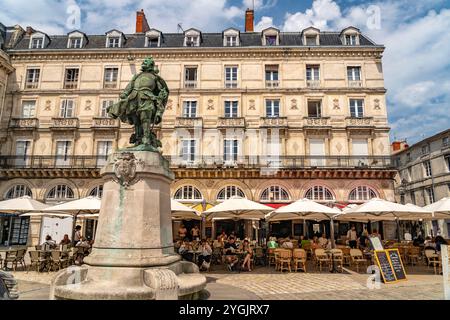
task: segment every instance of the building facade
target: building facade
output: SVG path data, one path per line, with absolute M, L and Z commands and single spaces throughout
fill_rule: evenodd
M 400 203 L 411 203 L 420 206 L 425 206 L 438 201 L 443 198 L 450 196 L 450 129 L 449 129 L 421 141 L 411 146 L 398 151 L 394 156 L 394 162 L 398 169 L 399 173 L 396 179 L 395 188 L 396 200 Z M 426 231 L 426 233 L 436 235 L 439 233 L 446 238 L 450 237 L 450 220 L 444 220 L 433 223 Z
M 106 107 L 115 102 L 146 56 L 153 57 L 162 76 L 170 87 L 170 96 L 162 124 L 155 129 L 163 145 L 163 155 L 169 159 L 176 178 L 172 185 L 172 198 L 202 209 L 236 195 L 277 207 L 305 197 L 326 203 L 358 203 L 376 196 L 394 201 L 393 185 L 395 173 L 390 156 L 389 130 L 382 65 L 383 46 L 377 45 L 353 27 L 337 32 L 322 32 L 314 27 L 286 34 L 272 27 L 261 32 L 241 31 L 231 28 L 219 33 L 204 33 L 194 28 L 180 33 L 167 33 L 147 28 L 130 35 L 114 29 L 100 36 L 75 31 L 63 36 L 50 36 L 29 27 L 7 51 L 15 71 L 8 82 L 6 103 L 12 110 L 9 121 L 2 123 L 7 139 L 0 147 L 0 198 L 24 193 L 48 203 L 101 194 L 102 182 L 99 173 L 110 152 L 127 146 L 133 128 L 107 117 Z M 224 222 L 219 226 L 207 223 L 205 232 L 208 236 L 230 226 Z M 286 228 L 297 235 L 302 232 L 301 221 L 273 228 Z M 37 222 L 32 228 L 33 243 L 37 241 L 41 228 Z M 252 223 L 239 224 L 240 232 L 251 232 Z

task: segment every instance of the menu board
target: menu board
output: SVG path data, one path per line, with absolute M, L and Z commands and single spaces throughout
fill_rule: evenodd
M 375 253 L 375 257 L 379 267 L 384 283 L 388 283 L 395 282 L 397 281 L 394 270 L 391 264 L 388 254 L 386 250 L 376 250 Z
M 392 266 L 397 280 L 406 280 L 406 274 L 400 254 L 398 249 L 390 249 L 388 250 L 387 250 L 389 257 Z

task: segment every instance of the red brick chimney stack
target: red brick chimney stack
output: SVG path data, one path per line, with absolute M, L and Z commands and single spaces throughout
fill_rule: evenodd
M 148 23 L 143 9 L 140 10 L 142 11 L 137 11 L 136 14 L 136 33 L 144 33 L 150 30 L 149 24 Z
M 246 10 L 245 23 L 245 32 L 254 32 L 254 10 L 252 9 L 248 9 Z

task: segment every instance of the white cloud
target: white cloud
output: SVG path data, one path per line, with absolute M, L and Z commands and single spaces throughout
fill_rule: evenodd
M 270 27 L 272 27 L 274 26 L 273 22 L 273 18 L 271 17 L 263 16 L 259 22 L 255 25 L 255 31 L 259 32 Z
M 255 10 L 261 10 L 273 7 L 274 6 L 277 4 L 277 0 L 243 0 L 243 6 L 246 8 L 250 8 L 250 9 L 254 7 Z
M 331 0 L 318 0 L 314 1 L 311 9 L 308 9 L 304 12 L 299 12 L 292 14 L 287 12 L 284 25 L 283 30 L 288 31 L 299 31 L 307 27 L 312 26 L 321 29 L 328 29 L 328 21 L 332 21 L 341 17 L 341 13 L 340 8 L 337 3 Z

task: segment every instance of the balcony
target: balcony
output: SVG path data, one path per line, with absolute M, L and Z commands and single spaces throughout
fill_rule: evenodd
M 306 86 L 309 88 L 319 88 L 320 86 L 320 80 L 307 80 L 306 82 Z
M 12 118 L 10 124 L 10 128 L 16 129 L 25 130 L 35 129 L 39 127 L 39 120 L 36 118 Z
M 305 117 L 303 126 L 305 127 L 318 128 L 329 127 L 331 126 L 329 117 Z
M 266 80 L 266 88 L 278 88 L 279 86 L 279 80 Z
M 184 88 L 193 89 L 197 88 L 197 81 L 195 80 L 185 80 L 184 84 Z
M 245 118 L 241 117 L 237 118 L 225 118 L 223 117 L 218 119 L 217 126 L 219 128 L 245 128 Z
M 52 129 L 61 130 L 65 130 L 72 129 L 70 130 L 77 129 L 79 126 L 79 122 L 78 118 L 52 118 L 52 123 L 51 127 Z
M 287 128 L 288 126 L 288 122 L 287 117 L 262 117 L 261 120 L 260 127 L 267 128 Z
M 91 128 L 96 129 L 115 129 L 119 128 L 119 121 L 116 119 L 100 117 L 96 118 L 93 118 L 93 122 L 92 123 Z
M 236 88 L 238 87 L 238 83 L 237 81 L 233 81 L 229 80 L 231 81 L 225 81 L 225 88 L 230 89 Z
M 359 118 L 353 117 L 347 117 L 346 120 L 346 127 L 351 128 L 363 128 L 372 127 L 374 126 L 373 119 L 372 117 L 363 117 Z
M 26 82 L 25 85 L 25 89 L 36 89 L 38 88 L 38 84 L 40 84 L 36 81 L 37 82 Z
M 317 168 L 332 169 L 390 169 L 394 168 L 394 162 L 390 156 L 293 156 L 242 156 L 231 160 L 225 159 L 223 155 L 217 156 L 196 156 L 194 161 L 187 161 L 181 156 L 167 156 L 165 158 L 169 161 L 172 168 L 183 168 L 192 167 L 200 169 L 234 168 L 257 169 L 278 169 L 291 170 L 308 168 L 313 169 Z M 101 169 L 105 161 L 105 156 L 70 156 L 62 157 L 54 155 L 52 156 L 20 156 L 14 155 L 6 156 L 4 155 L 0 157 L 0 170 L 23 169 Z
M 64 84 L 64 89 L 77 89 L 78 85 L 78 81 L 65 81 Z
M 361 88 L 362 86 L 362 81 L 358 80 L 360 81 L 355 81 L 349 80 L 348 82 L 348 86 L 351 88 Z
M 113 89 L 117 88 L 117 81 L 105 81 L 104 84 L 104 88 L 107 89 Z
M 175 123 L 175 128 L 184 128 L 189 129 L 198 128 L 202 128 L 203 126 L 203 118 L 199 117 L 177 117 Z

